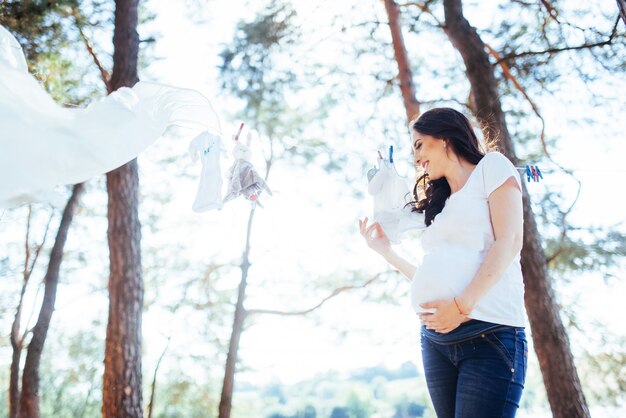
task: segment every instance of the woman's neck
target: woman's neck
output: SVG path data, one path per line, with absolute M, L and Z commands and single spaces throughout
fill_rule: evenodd
M 455 193 L 461 189 L 466 183 L 473 171 L 476 166 L 466 161 L 462 160 L 451 162 L 451 166 L 445 176 L 451 189 L 451 193 Z

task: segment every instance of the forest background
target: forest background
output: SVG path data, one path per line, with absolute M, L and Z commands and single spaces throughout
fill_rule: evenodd
M 267 178 L 274 196 L 261 195 L 263 207 L 251 212 L 249 201 L 228 202 L 222 210 L 200 213 L 190 211 L 201 169 L 186 156 L 189 132 L 172 131 L 138 157 L 143 280 L 141 367 L 144 415 L 159 417 L 215 417 L 224 401 L 224 383 L 242 279 L 246 280 L 245 309 L 232 400 L 232 417 L 434 417 L 421 371 L 417 320 L 408 306 L 408 284 L 368 251 L 357 232 L 356 220 L 372 212 L 365 173 L 376 160 L 376 152 L 394 144 L 398 172 L 409 179 L 414 177 L 404 105 L 385 4 L 380 1 L 147 1 L 139 3 L 139 78 L 200 90 L 223 116 L 225 134 L 234 134 L 241 120 L 261 133 L 251 146 L 256 164 Z M 626 100 L 624 30 L 617 3 L 502 1 L 463 2 L 465 16 L 507 66 L 491 54 L 503 107 L 521 165 L 538 164 L 546 179 L 527 184 L 560 311 L 587 402 L 594 416 L 618 416 L 626 403 L 626 328 L 620 314 L 626 287 L 623 276 L 626 247 L 623 203 L 619 193 L 625 180 L 623 122 Z M 101 414 L 108 303 L 107 190 L 104 177 L 87 182 L 65 244 L 55 306 L 40 364 L 40 405 L 42 417 L 95 417 Z M 113 60 L 114 1 L 0 2 L 0 22 L 14 32 L 24 47 L 31 70 L 60 104 L 82 107 L 106 94 Z M 36 205 L 0 211 L 0 366 L 0 407 L 9 412 L 16 307 L 22 312 L 21 347 L 26 351 L 44 294 L 44 279 L 62 210 Z M 472 99 L 463 61 L 440 27 L 445 15 L 440 1 L 400 3 L 405 46 L 411 61 L 412 79 L 422 109 L 446 104 L 472 115 Z M 550 406 L 531 340 L 528 376 L 520 416 L 550 416 Z M 420 257 L 416 238 L 398 247 L 408 258 Z M 222 169 L 229 167 L 230 155 L 224 155 Z

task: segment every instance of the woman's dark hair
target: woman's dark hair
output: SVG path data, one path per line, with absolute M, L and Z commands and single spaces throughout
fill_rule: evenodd
M 449 148 L 459 157 L 475 165 L 483 158 L 484 153 L 481 149 L 478 139 L 469 121 L 462 113 L 450 108 L 434 108 L 422 114 L 410 123 L 411 128 L 419 133 L 431 136 L 439 139 L 446 140 Z M 413 190 L 414 201 L 410 203 L 414 205 L 413 211 L 425 213 L 425 222 L 428 227 L 433 221 L 434 217 L 443 210 L 445 202 L 452 192 L 445 177 L 431 181 L 426 173 L 418 178 Z M 424 196 L 421 200 L 419 197 L 420 188 Z

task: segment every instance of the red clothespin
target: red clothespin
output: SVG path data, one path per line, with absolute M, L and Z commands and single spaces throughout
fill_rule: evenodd
M 238 141 L 240 135 L 244 126 L 244 125 L 243 121 L 240 125 L 239 129 L 237 133 L 234 138 L 235 141 Z
M 383 158 L 383 157 L 380 151 L 378 150 L 377 152 L 380 160 L 384 159 Z

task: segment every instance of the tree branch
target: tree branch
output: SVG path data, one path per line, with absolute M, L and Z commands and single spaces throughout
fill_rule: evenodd
M 25 256 L 24 269 L 23 273 L 24 281 L 27 282 L 30 275 L 29 273 L 30 249 L 30 242 L 29 244 L 30 238 L 29 239 L 30 231 L 30 225 L 32 217 L 32 205 L 28 204 L 28 212 L 26 229 L 25 242 Z
M 398 66 L 398 79 L 400 83 L 400 87 L 407 118 L 407 123 L 410 123 L 414 118 L 420 114 L 420 108 L 413 80 L 413 74 L 402 33 L 401 14 L 397 3 L 393 0 L 385 0 L 384 2 L 388 18 L 394 52 L 394 56 Z
M 401 4 L 398 4 L 398 7 L 409 7 L 413 6 L 416 7 L 422 11 L 422 12 L 427 14 L 431 16 L 435 21 L 440 28 L 442 28 L 444 24 L 438 19 L 430 9 L 428 6 L 432 1 L 433 0 L 429 0 L 424 3 L 423 4 L 418 2 L 409 2 Z
M 156 382 L 158 370 L 163 359 L 168 349 L 171 339 L 171 335 L 167 337 L 167 342 L 156 364 L 153 377 L 151 388 L 150 400 L 147 407 L 148 413 L 148 418 L 152 418 L 152 415 L 154 406 L 155 394 Z
M 558 23 L 562 23 L 558 20 L 558 12 L 551 6 L 547 0 L 541 0 L 541 2 L 544 7 L 548 13 L 549 16 Z
M 305 315 L 314 311 L 320 308 L 327 302 L 340 294 L 350 290 L 365 288 L 380 278 L 383 273 L 378 273 L 364 283 L 359 285 L 342 286 L 332 291 L 331 294 L 312 307 L 308 309 L 300 311 L 286 311 L 263 309 L 257 309 L 247 310 L 247 315 L 258 314 L 269 314 L 285 316 L 296 316 Z
M 19 415 L 19 404 L 21 395 L 19 385 L 21 354 L 24 347 L 24 342 L 29 332 L 28 325 L 32 317 L 33 311 L 26 322 L 26 330 L 20 335 L 21 322 L 24 299 L 27 287 L 35 265 L 43 247 L 46 241 L 53 215 L 52 213 L 46 225 L 43 238 L 40 244 L 36 247 L 34 256 L 30 259 L 31 255 L 30 246 L 30 236 L 32 213 L 32 208 L 29 204 L 25 241 L 25 258 L 23 274 L 23 281 L 18 304 L 11 329 L 10 340 L 12 351 L 12 361 L 10 367 L 9 398 L 9 418 L 17 418 Z
M 521 92 L 525 99 L 527 100 L 534 112 L 539 118 L 541 120 L 542 128 L 540 137 L 543 149 L 545 154 L 551 159 L 550 155 L 547 149 L 547 145 L 545 141 L 545 121 L 539 110 L 537 106 L 530 97 L 525 90 L 517 80 L 515 76 L 511 73 L 510 68 L 503 60 L 499 64 L 506 78 L 513 83 L 517 90 Z M 497 51 L 488 44 L 484 43 L 484 44 L 490 55 L 491 55 L 498 61 L 500 61 L 500 57 Z
M 45 287 L 43 299 L 36 324 L 32 330 L 32 335 L 23 369 L 22 384 L 22 393 L 20 397 L 20 415 L 31 417 L 39 417 L 39 390 L 40 372 L 39 367 L 42 353 L 54 309 L 61 265 L 63 260 L 64 248 L 67 238 L 69 229 L 79 203 L 79 199 L 84 189 L 83 182 L 73 186 L 72 193 L 64 209 L 54 244 L 50 252 L 50 256 L 46 272 L 43 280 Z
M 80 22 L 79 17 L 79 11 L 76 7 L 72 9 L 72 15 L 74 19 L 75 24 L 88 52 L 91 56 L 100 73 L 100 77 L 104 84 L 107 90 L 107 92 L 111 92 L 110 79 L 110 75 L 106 69 L 103 66 L 97 56 L 89 40 L 85 34 L 83 30 L 83 26 Z
M 580 45 L 568 47 L 556 48 L 551 48 L 541 51 L 527 51 L 515 54 L 510 54 L 499 58 L 493 65 L 499 65 L 504 62 L 521 57 L 527 56 L 540 55 L 553 54 L 562 52 L 566 51 L 588 49 L 610 45 L 613 43 L 613 39 L 616 34 L 614 30 L 613 32 L 607 40 L 601 42 L 589 43 L 585 43 Z

